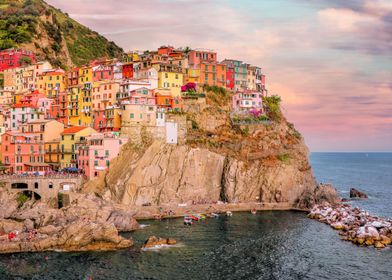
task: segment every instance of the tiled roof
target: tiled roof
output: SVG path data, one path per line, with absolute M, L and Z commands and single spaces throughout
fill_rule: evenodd
M 74 134 L 88 127 L 84 126 L 74 126 L 69 128 L 64 129 L 64 130 L 62 134 Z

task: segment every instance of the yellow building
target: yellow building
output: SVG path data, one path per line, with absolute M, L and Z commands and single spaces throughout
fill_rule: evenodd
M 51 98 L 56 97 L 60 92 L 64 92 L 66 88 L 66 75 L 64 71 L 60 69 L 56 69 L 58 70 L 53 70 L 45 72 L 42 73 L 37 76 L 37 90 L 41 93 L 43 93 L 46 97 Z
M 118 106 L 107 106 L 105 110 L 106 128 L 107 131 L 120 131 L 121 127 L 121 121 L 122 121 L 121 117 L 122 111 L 120 107 Z
M 186 70 L 185 79 L 184 77 L 185 84 L 188 83 L 198 83 L 199 81 L 200 73 L 200 69 L 198 68 L 187 68 Z
M 44 160 L 48 165 L 52 166 L 52 170 L 56 170 L 55 171 L 59 170 L 60 166 L 60 159 L 61 155 L 60 150 L 60 138 L 47 142 L 44 143 L 45 149 L 45 156 Z
M 92 83 L 93 81 L 93 71 L 92 66 L 87 66 L 79 68 L 79 85 L 83 85 L 86 83 Z
M 81 92 L 81 87 L 77 85 L 78 86 L 73 86 L 68 88 L 68 109 L 69 125 L 78 126 L 82 125 L 81 124 L 81 119 L 80 114 L 81 108 L 80 106 L 82 97 Z
M 77 167 L 77 153 L 78 155 L 77 147 L 85 141 L 86 137 L 97 132 L 90 127 L 80 126 L 74 126 L 63 130 L 65 131 L 61 134 L 60 149 L 60 169 L 71 167 Z
M 79 125 L 86 126 L 91 126 L 92 124 L 92 83 L 86 83 L 81 89 L 81 101 L 79 104 L 80 110 Z
M 181 87 L 184 83 L 183 75 L 182 70 L 181 68 L 175 65 L 169 64 L 154 64 L 156 65 L 152 66 L 158 70 L 158 88 L 166 88 L 171 89 L 173 96 L 180 96 L 181 94 Z

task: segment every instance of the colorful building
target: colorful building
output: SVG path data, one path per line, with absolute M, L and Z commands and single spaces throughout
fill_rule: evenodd
M 155 93 L 156 103 L 156 104 L 158 108 L 162 108 L 166 111 L 173 111 L 178 112 L 182 111 L 183 107 L 182 97 L 173 97 L 170 91 L 165 92 L 161 90 Z
M 49 141 L 44 142 L 45 152 L 44 162 L 50 166 L 51 170 L 56 171 L 60 170 L 60 160 L 61 156 L 60 149 L 60 138 L 56 139 Z
M 262 93 L 257 91 L 246 90 L 244 91 L 239 91 L 234 94 L 232 98 L 232 107 L 234 111 L 245 111 L 249 112 L 251 110 L 256 110 L 260 112 L 263 112 Z
M 180 67 L 170 64 L 158 64 L 154 65 L 158 71 L 158 88 L 166 88 L 171 89 L 173 95 L 176 96 L 180 96 L 181 92 L 181 87 L 184 83 L 182 70 Z
M 217 81 L 217 76 L 216 63 L 212 62 L 202 62 L 198 65 L 200 66 L 200 71 L 199 84 L 202 85 L 209 85 L 211 86 L 216 85 Z
M 37 82 L 37 90 L 42 93 L 47 97 L 49 98 L 53 98 L 58 96 L 59 92 L 64 92 L 66 88 L 66 75 L 64 71 L 60 69 L 54 69 L 56 70 L 47 71 L 42 73 L 37 76 L 38 81 Z
M 15 131 L 8 131 L 2 135 L 2 143 L 1 147 L 2 151 L 2 163 L 6 166 L 9 173 L 14 173 L 18 174 L 25 173 L 44 173 L 50 171 L 50 166 L 44 162 L 44 142 L 37 133 L 22 133 Z
M 27 62 L 28 59 L 30 64 L 35 62 L 35 56 L 33 52 L 23 49 L 6 49 L 8 50 L 4 50 L 0 51 L 0 72 L 6 69 L 8 69 L 22 66 L 23 65 Z
M 106 170 L 110 167 L 110 161 L 116 157 L 117 157 L 120 152 L 121 148 L 128 140 L 127 138 L 119 138 L 117 134 L 111 133 L 99 133 L 86 137 L 86 142 L 78 148 L 78 165 L 79 169 L 83 170 L 84 174 L 90 179 L 95 178 L 101 175 Z
M 86 137 L 97 132 L 90 127 L 80 126 L 74 126 L 69 128 L 64 129 L 63 133 L 61 134 L 60 149 L 60 169 L 73 167 L 78 168 L 77 159 L 78 152 L 77 150 L 77 146 L 82 145 L 86 141 Z
M 222 87 L 226 88 L 227 78 L 226 80 L 227 74 L 227 66 L 224 64 L 217 63 L 216 68 L 216 85 Z
M 193 67 L 197 67 L 202 63 L 216 63 L 217 61 L 217 53 L 211 50 L 191 50 L 188 54 L 188 60 L 189 66 Z
M 133 78 L 134 74 L 134 72 L 133 63 L 126 63 L 128 64 L 123 64 L 122 67 L 122 78 L 125 79 L 129 79 Z

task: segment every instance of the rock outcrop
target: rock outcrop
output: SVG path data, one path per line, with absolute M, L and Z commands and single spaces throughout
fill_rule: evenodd
M 302 140 L 291 136 L 291 128 L 284 123 L 268 129 L 264 126 L 256 126 L 250 136 L 229 138 L 226 143 L 222 141 L 219 147 L 207 147 L 203 144 L 171 145 L 156 141 L 144 149 L 136 149 L 129 145 L 124 149 L 118 158 L 111 163 L 110 171 L 104 177 L 90 183 L 85 187 L 86 192 L 96 192 L 106 198 L 125 205 L 175 205 L 185 203 L 189 205 L 193 203 L 211 203 L 219 201 L 224 201 L 232 203 L 241 202 L 260 202 L 289 204 L 294 208 L 309 208 L 315 203 L 325 200 L 333 202 L 338 200 L 336 190 L 331 187 L 318 187 L 312 173 L 308 158 L 308 151 Z M 218 137 L 223 137 L 221 132 Z
M 315 205 L 309 213 L 309 217 L 330 225 L 333 228 L 340 231 L 340 235 L 343 235 L 343 240 L 347 240 L 359 245 L 373 246 L 379 249 L 386 247 L 392 243 L 392 221 L 370 215 L 366 212 L 346 204 L 339 205 L 334 207 L 328 203 L 324 203 L 320 205 Z
M 136 221 L 133 217 L 134 213 L 124 208 L 109 201 L 105 201 L 93 195 L 85 195 L 75 194 L 71 205 L 62 209 L 54 209 L 42 202 L 28 201 L 22 206 L 11 211 L 5 212 L 0 220 L 0 253 L 31 252 L 53 250 L 75 251 L 98 250 L 113 250 L 132 246 L 133 242 L 120 236 L 118 232 L 134 230 L 139 227 Z M 7 192 L 5 189 L 0 188 L 0 196 L 6 204 L 14 205 L 15 197 Z
M 354 188 L 351 188 L 350 191 L 350 198 L 357 198 L 366 199 L 369 197 L 366 194 Z
M 168 246 L 177 244 L 177 242 L 175 239 L 167 238 L 159 238 L 155 236 L 150 236 L 146 241 L 142 247 L 142 249 L 148 249 L 155 248 L 163 246 Z

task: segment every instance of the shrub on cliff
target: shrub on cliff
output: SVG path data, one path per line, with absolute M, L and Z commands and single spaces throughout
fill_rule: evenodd
M 271 96 L 267 96 L 263 98 L 264 104 L 267 114 L 268 117 L 272 120 L 277 121 L 281 119 L 282 117 L 281 108 L 280 110 L 281 97 L 277 95 L 273 95 Z

